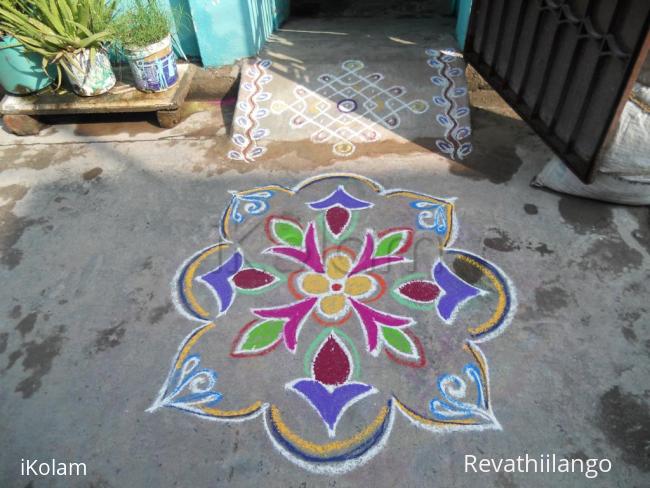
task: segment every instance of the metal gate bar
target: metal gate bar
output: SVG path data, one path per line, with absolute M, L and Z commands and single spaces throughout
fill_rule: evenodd
M 533 128 L 572 169 L 582 179 L 587 182 L 593 178 L 596 158 L 611 126 L 620 112 L 632 83 L 631 77 L 643 60 L 640 55 L 650 47 L 650 0 L 475 0 L 471 16 L 465 51 L 466 58 L 476 69 Z

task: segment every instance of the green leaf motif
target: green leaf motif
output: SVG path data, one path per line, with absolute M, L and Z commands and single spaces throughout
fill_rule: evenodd
M 239 349 L 246 352 L 253 352 L 265 349 L 267 348 L 277 341 L 283 329 L 284 321 L 280 320 L 267 320 L 256 325 L 249 331 Z
M 382 326 L 382 334 L 383 338 L 388 345 L 400 353 L 409 356 L 417 355 L 412 343 L 406 335 L 406 334 L 397 328 Z
M 378 245 L 375 253 L 375 257 L 381 257 L 391 255 L 403 247 L 404 244 L 408 238 L 408 231 L 396 231 L 388 234 L 381 238 Z
M 286 220 L 275 219 L 273 222 L 273 232 L 278 239 L 279 240 L 288 245 L 295 247 L 301 247 L 303 243 L 304 238 L 302 229 L 298 225 L 293 222 Z

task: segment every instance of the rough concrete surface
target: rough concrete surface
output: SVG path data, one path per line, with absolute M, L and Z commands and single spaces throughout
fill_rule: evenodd
M 474 153 L 466 160 L 455 163 L 429 151 L 420 141 L 407 141 L 399 146 L 361 147 L 353 159 L 342 161 L 319 155 L 309 141 L 284 144 L 258 165 L 226 160 L 231 109 L 212 102 L 190 106 L 188 119 L 172 131 L 161 131 L 146 120 L 59 123 L 38 136 L 18 139 L 3 132 L 0 137 L 0 339 L 0 487 L 271 486 L 337 486 L 644 487 L 649 480 L 650 396 L 650 233 L 648 209 L 611 205 L 533 189 L 528 184 L 552 153 L 523 122 L 492 99 L 472 111 Z M 455 197 L 461 229 L 455 245 L 498 263 L 515 286 L 520 308 L 504 335 L 482 346 L 490 364 L 492 401 L 503 431 L 433 433 L 418 430 L 399 415 L 389 442 L 377 456 L 359 468 L 340 476 L 316 475 L 295 466 L 275 451 L 260 422 L 229 423 L 211 422 L 173 411 L 145 412 L 155 398 L 181 341 L 195 325 L 174 310 L 169 287 L 179 265 L 192 253 L 218 241 L 217 224 L 232 191 L 273 183 L 291 186 L 312 175 L 341 171 L 358 173 L 377 180 L 387 188 L 405 188 L 444 197 Z M 611 459 L 612 471 L 589 481 L 582 474 L 464 473 L 464 456 L 511 458 L 526 454 Z M 86 478 L 20 477 L 20 458 L 86 462 Z M 321 31 L 347 29 L 335 20 L 320 20 Z M 317 26 L 291 21 L 285 28 L 309 29 Z M 387 35 L 397 25 L 381 24 Z
M 236 87 L 239 77 L 239 63 L 235 65 L 217 68 L 203 68 L 197 69 L 193 78 L 188 95 L 188 99 L 193 100 L 204 100 L 229 98 L 230 96 L 236 97 Z

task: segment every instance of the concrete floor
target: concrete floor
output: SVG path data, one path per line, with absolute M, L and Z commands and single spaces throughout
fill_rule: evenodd
M 472 114 L 475 151 L 464 163 L 449 161 L 414 142 L 377 152 L 360 151 L 353 160 L 338 161 L 311 156 L 308 144 L 289 145 L 271 161 L 247 165 L 225 159 L 231 108 L 205 102 L 191 105 L 189 119 L 171 132 L 162 132 L 146 121 L 57 124 L 35 139 L 0 134 L 0 315 L 5 318 L 0 322 L 0 487 L 90 486 L 94 487 L 183 486 L 488 486 L 501 487 L 560 486 L 647 487 L 650 474 L 650 361 L 650 234 L 648 209 L 604 204 L 533 189 L 528 184 L 552 153 L 530 129 L 492 97 L 480 96 Z M 506 333 L 483 347 L 490 360 L 492 396 L 503 431 L 437 434 L 418 430 L 399 417 L 388 445 L 371 461 L 346 475 L 330 477 L 308 473 L 285 460 L 272 449 L 261 423 L 224 424 L 208 422 L 175 412 L 147 413 L 181 339 L 194 327 L 172 307 L 169 284 L 177 268 L 190 254 L 217 241 L 217 222 L 231 191 L 273 182 L 290 186 L 312 175 L 349 170 L 375 179 L 388 188 L 404 188 L 436 195 L 456 196 L 461 231 L 455 244 L 495 262 L 509 275 L 517 291 L 520 308 Z M 612 471 L 590 481 L 580 474 L 465 474 L 464 454 L 496 458 L 527 454 L 611 459 Z M 86 478 L 21 478 L 20 458 L 83 461 L 89 466 Z M 319 20 L 321 31 L 347 28 L 334 20 Z M 291 21 L 286 28 L 304 27 Z

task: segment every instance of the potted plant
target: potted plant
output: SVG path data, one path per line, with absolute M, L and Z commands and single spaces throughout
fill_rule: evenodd
M 43 69 L 43 59 L 41 55 L 33 52 L 26 51 L 24 47 L 17 39 L 6 33 L 0 31 L 0 84 L 6 92 L 19 95 L 25 95 L 37 92 L 49 86 L 53 81 L 54 73 L 49 73 Z
M 167 10 L 156 0 L 134 0 L 128 9 L 117 18 L 115 24 L 115 37 L 129 63 L 137 88 L 142 91 L 149 92 L 159 92 L 171 88 L 178 80 L 178 74 L 175 55 L 172 48 L 171 31 L 173 20 L 171 12 Z
M 103 45 L 112 39 L 112 24 L 116 7 L 116 0 L 0 0 L 0 29 L 12 35 L 29 51 L 42 55 L 44 59 L 44 67 L 51 64 L 57 68 L 57 86 L 60 82 L 64 71 L 74 92 L 83 96 L 91 96 L 105 93 L 113 87 L 116 80 Z

